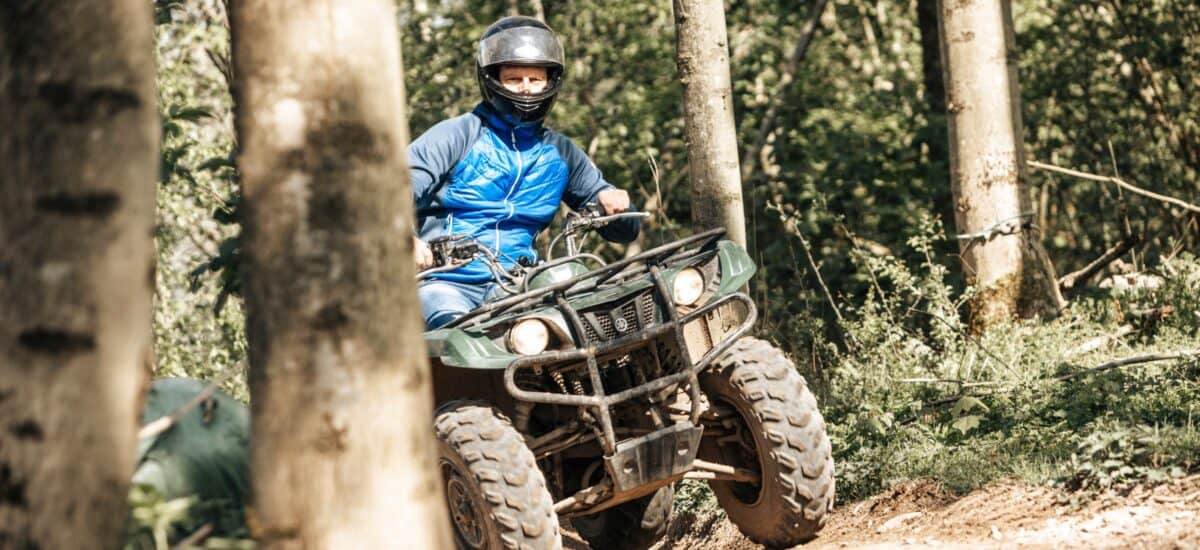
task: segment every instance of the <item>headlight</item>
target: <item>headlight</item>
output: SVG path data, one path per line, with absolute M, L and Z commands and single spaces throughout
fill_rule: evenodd
M 674 278 L 673 283 L 673 296 L 674 302 L 678 305 L 692 305 L 699 299 L 703 292 L 704 288 L 704 280 L 703 276 L 699 270 L 692 267 L 688 267 L 679 271 Z
M 508 332 L 507 343 L 509 350 L 521 355 L 532 355 L 540 353 L 545 350 L 549 342 L 549 330 L 541 320 L 534 318 L 529 318 L 517 322 Z

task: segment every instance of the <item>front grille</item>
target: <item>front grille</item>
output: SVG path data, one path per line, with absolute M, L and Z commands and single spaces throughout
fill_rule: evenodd
M 584 328 L 590 342 L 595 343 L 607 341 L 644 328 L 654 323 L 657 318 L 655 303 L 652 291 L 647 290 L 613 307 L 607 308 L 597 308 L 581 312 Z

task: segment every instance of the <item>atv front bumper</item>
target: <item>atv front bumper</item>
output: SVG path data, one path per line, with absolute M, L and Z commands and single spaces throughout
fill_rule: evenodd
M 725 295 L 693 311 L 682 314 L 669 298 L 665 280 L 656 268 L 651 268 L 651 274 L 663 300 L 665 319 L 642 330 L 600 343 L 590 343 L 579 314 L 562 296 L 557 299 L 557 306 L 582 344 L 578 349 L 549 351 L 516 359 L 507 366 L 504 375 L 505 389 L 518 401 L 580 407 L 587 407 L 599 424 L 603 437 L 601 443 L 605 457 L 612 457 L 618 449 L 610 408 L 616 404 L 649 394 L 677 384 L 686 384 L 690 397 L 689 419 L 692 426 L 697 425 L 702 410 L 697 375 L 750 329 L 756 319 L 757 311 L 749 297 L 740 292 Z M 612 394 L 606 394 L 597 357 L 616 356 L 646 345 L 661 337 L 673 338 L 679 352 L 681 368 L 663 376 Z M 516 374 L 520 369 L 540 368 L 546 365 L 586 362 L 587 375 L 590 380 L 591 393 L 568 394 L 522 389 L 516 384 Z

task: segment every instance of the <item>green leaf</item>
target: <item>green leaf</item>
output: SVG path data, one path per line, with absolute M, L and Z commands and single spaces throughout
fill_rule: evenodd
M 952 427 L 964 435 L 967 435 L 972 430 L 977 428 L 980 424 L 983 417 L 979 415 L 967 415 L 957 419 L 952 423 Z
M 976 410 L 986 413 L 989 409 L 982 401 L 977 398 L 970 396 L 964 396 L 956 402 L 951 411 L 952 414 L 957 417 Z
M 221 157 L 213 157 L 205 160 L 196 166 L 196 169 L 201 170 L 210 170 L 215 171 L 227 167 L 231 168 L 235 166 L 232 156 L 225 156 Z
M 176 105 L 170 108 L 168 113 L 170 118 L 176 120 L 180 120 L 194 122 L 204 118 L 211 118 L 214 116 L 210 108 L 204 107 L 180 107 Z

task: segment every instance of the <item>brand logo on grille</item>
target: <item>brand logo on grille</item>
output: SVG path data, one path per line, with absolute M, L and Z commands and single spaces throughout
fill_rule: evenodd
M 629 330 L 630 327 L 628 322 L 625 318 L 618 316 L 614 316 L 613 322 L 614 328 L 617 332 L 623 333 Z

